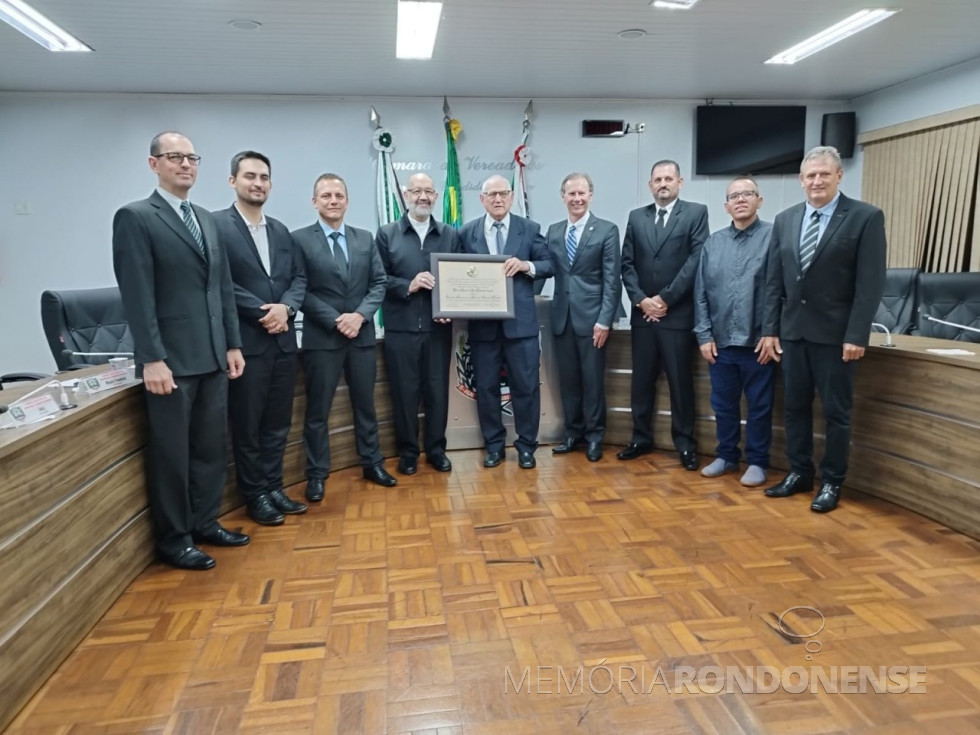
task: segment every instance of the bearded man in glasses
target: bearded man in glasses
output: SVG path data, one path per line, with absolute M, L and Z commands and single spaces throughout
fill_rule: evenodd
M 450 472 L 452 465 L 446 454 L 446 429 L 448 420 L 449 374 L 452 350 L 452 327 L 450 319 L 433 319 L 432 296 L 435 280 L 430 268 L 430 256 L 432 252 L 450 253 L 459 251 L 459 236 L 455 229 L 434 219 L 431 215 L 438 196 L 432 178 L 422 172 L 410 177 L 404 190 L 407 211 L 399 220 L 382 226 L 376 235 L 376 244 L 387 275 L 387 284 L 382 309 L 385 328 L 384 348 L 394 413 L 395 434 L 399 454 L 398 471 L 406 475 L 415 475 L 420 454 L 418 416 L 420 401 L 424 408 L 425 432 L 423 443 L 427 462 L 438 472 Z
M 136 370 L 144 382 L 148 421 L 146 485 L 160 559 L 179 569 L 202 570 L 215 566 L 215 560 L 195 545 L 238 546 L 248 544 L 249 536 L 224 529 L 217 521 L 226 473 L 227 380 L 239 378 L 244 368 L 236 306 L 228 262 L 211 213 L 187 200 L 201 162 L 190 140 L 175 131 L 156 135 L 150 143 L 149 166 L 159 182 L 151 196 L 118 209 L 113 222 L 113 265 L 134 343 Z

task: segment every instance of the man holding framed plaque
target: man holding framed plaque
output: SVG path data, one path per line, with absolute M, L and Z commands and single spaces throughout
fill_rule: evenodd
M 554 268 L 538 224 L 526 218 L 511 214 L 513 195 L 509 181 L 495 174 L 483 183 L 480 199 L 487 213 L 465 225 L 460 232 L 462 251 L 466 253 L 506 257 L 500 268 L 513 287 L 513 318 L 481 318 L 471 315 L 468 330 L 474 365 L 478 415 L 486 451 L 484 467 L 496 467 L 503 461 L 506 432 L 501 416 L 500 375 L 506 363 L 517 436 L 515 443 L 521 468 L 530 469 L 536 466 L 534 455 L 540 419 L 540 346 L 533 285 L 533 280 L 553 276 Z

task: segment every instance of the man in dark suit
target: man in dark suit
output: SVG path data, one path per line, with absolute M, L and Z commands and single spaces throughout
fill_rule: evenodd
M 263 207 L 271 190 L 271 165 L 267 157 L 255 151 L 244 151 L 232 157 L 229 183 L 236 193 L 236 201 L 229 208 L 213 213 L 230 265 L 244 353 L 248 361 L 248 370 L 229 386 L 229 406 L 237 482 L 251 519 L 263 525 L 282 525 L 285 514 L 305 513 L 308 507 L 287 497 L 283 487 L 283 456 L 291 423 L 296 374 L 297 342 L 291 324 L 305 297 L 306 279 L 302 256 L 284 224 L 263 214 Z
M 568 218 L 550 226 L 546 242 L 555 270 L 554 300 L 551 311 L 552 330 L 555 336 L 555 354 L 558 364 L 560 395 L 565 417 L 565 440 L 551 450 L 555 454 L 569 453 L 585 442 L 588 461 L 596 462 L 601 459 L 607 409 L 604 389 L 606 342 L 620 301 L 621 285 L 621 266 L 619 233 L 616 225 L 591 214 L 589 209 L 594 187 L 590 177 L 583 173 L 572 173 L 565 177 L 561 186 L 561 197 L 568 211 Z
M 664 159 L 653 165 L 649 185 L 655 203 L 630 212 L 624 239 L 622 258 L 623 283 L 633 308 L 631 317 L 632 373 L 631 392 L 633 435 L 630 444 L 616 456 L 624 460 L 634 459 L 653 450 L 652 422 L 655 403 L 655 385 L 662 368 L 666 375 L 670 397 L 672 438 L 684 469 L 695 471 L 699 465 L 694 434 L 695 408 L 693 373 L 695 343 L 692 331 L 694 324 L 693 285 L 702 245 L 709 235 L 707 207 L 677 199 L 683 184 L 678 163 Z
M 236 546 L 248 544 L 248 536 L 222 528 L 217 520 L 226 473 L 225 436 L 227 421 L 227 381 L 241 376 L 244 366 L 233 290 L 226 256 L 210 212 L 187 201 L 200 161 L 190 140 L 176 132 L 163 132 L 152 139 L 148 164 L 158 178 L 158 186 L 149 198 L 128 204 L 117 211 L 113 223 L 113 264 L 135 348 L 137 372 L 144 380 L 148 419 L 146 482 L 159 557 L 176 568 L 199 570 L 212 568 L 216 561 L 193 544 Z
M 448 418 L 449 369 L 452 353 L 452 328 L 450 319 L 432 320 L 432 289 L 436 282 L 430 268 L 430 255 L 434 252 L 449 253 L 459 251 L 459 236 L 455 229 L 435 220 L 430 214 L 438 196 L 431 178 L 422 172 L 410 177 L 405 192 L 407 211 L 400 220 L 382 226 L 377 233 L 376 244 L 387 274 L 387 289 L 383 305 L 385 332 L 384 348 L 394 413 L 395 430 L 399 455 L 398 472 L 408 475 L 416 474 L 420 450 L 418 438 L 418 412 L 420 401 L 424 407 L 425 425 L 424 446 L 428 463 L 438 471 L 449 472 L 452 466 L 446 454 L 446 430 Z
M 814 390 L 820 395 L 825 420 L 825 452 L 820 467 L 822 485 L 810 508 L 816 512 L 828 512 L 837 508 L 848 465 L 855 362 L 864 356 L 872 323 L 883 292 L 886 260 L 886 242 L 883 211 L 838 192 L 843 174 L 839 152 L 830 146 L 811 149 L 802 162 L 800 178 L 807 200 L 776 215 L 770 247 L 764 317 L 764 352 L 783 364 L 786 447 L 791 471 L 781 483 L 766 490 L 767 497 L 786 497 L 799 492 L 812 492 L 814 478 L 812 408 Z
M 314 185 L 313 204 L 319 215 L 318 222 L 292 233 L 303 254 L 307 278 L 307 290 L 303 306 L 303 345 L 307 406 L 304 425 L 304 442 L 307 459 L 306 499 L 314 503 L 324 498 L 324 484 L 330 469 L 328 419 L 341 372 L 345 375 L 354 414 L 355 440 L 365 479 L 388 488 L 398 483 L 384 468 L 380 449 L 374 399 L 376 368 L 374 315 L 383 302 L 387 277 L 371 232 L 344 224 L 348 201 L 346 182 L 338 175 L 329 173 L 319 176 Z
M 480 198 L 487 214 L 466 224 L 459 233 L 463 252 L 509 256 L 502 266 L 507 277 L 513 278 L 515 318 L 505 320 L 469 320 L 468 335 L 473 356 L 479 420 L 486 447 L 484 467 L 495 467 L 503 461 L 506 431 L 501 418 L 500 375 L 506 362 L 517 436 L 515 443 L 521 468 L 530 469 L 537 465 L 534 456 L 540 419 L 540 388 L 539 373 L 540 351 L 533 281 L 553 275 L 554 268 L 538 223 L 510 213 L 513 195 L 509 182 L 498 174 L 484 181 Z

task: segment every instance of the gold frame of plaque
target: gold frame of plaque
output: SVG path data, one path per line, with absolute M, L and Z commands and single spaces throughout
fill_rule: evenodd
M 492 319 L 510 319 L 515 317 L 513 278 L 505 276 L 502 264 L 511 256 L 501 255 L 450 253 L 430 253 L 430 266 L 435 279 L 432 298 L 433 318 Z

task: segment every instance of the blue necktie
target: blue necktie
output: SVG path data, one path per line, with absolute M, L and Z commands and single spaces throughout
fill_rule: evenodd
M 342 273 L 347 274 L 349 263 L 340 244 L 340 233 L 336 232 L 332 232 L 329 237 L 333 242 L 333 254 L 336 262 Z
M 814 257 L 818 238 L 820 217 L 820 213 L 815 210 L 811 216 L 811 221 L 801 241 L 800 248 L 800 256 L 801 272 L 805 273 L 809 267 Z
M 202 255 L 206 258 L 206 254 L 202 234 L 192 215 L 190 204 L 186 200 L 181 202 L 180 207 L 182 214 L 182 218 L 196 243 Z
M 496 255 L 500 255 L 504 253 L 504 240 L 502 231 L 503 229 L 503 222 L 496 222 L 492 224 L 495 231 L 495 239 Z
M 570 225 L 566 239 L 566 251 L 569 265 L 572 265 L 575 257 L 577 243 L 575 234 L 576 226 L 574 225 Z

